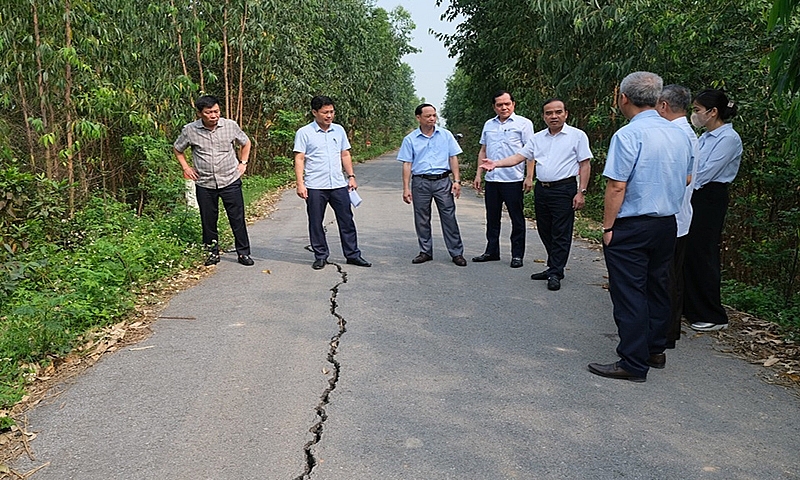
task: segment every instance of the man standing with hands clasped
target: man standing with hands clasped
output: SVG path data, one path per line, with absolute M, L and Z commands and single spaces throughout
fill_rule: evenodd
M 356 227 L 353 218 L 349 191 L 357 187 L 350 151 L 350 143 L 342 126 L 333 123 L 335 113 L 334 102 L 327 96 L 314 96 L 311 101 L 311 110 L 314 121 L 298 130 L 295 135 L 294 152 L 295 171 L 297 184 L 296 191 L 297 195 L 306 201 L 311 245 L 315 258 L 311 268 L 321 270 L 327 263 L 329 250 L 323 225 L 326 206 L 330 204 L 335 214 L 346 263 L 368 268 L 372 264 L 363 258 L 358 247 Z M 343 168 L 347 176 L 342 173 Z
M 416 265 L 433 259 L 433 245 L 431 233 L 431 202 L 435 201 L 439 213 L 445 243 L 454 264 L 462 267 L 468 265 L 463 256 L 463 245 L 455 215 L 455 199 L 460 196 L 460 176 L 458 156 L 462 151 L 452 133 L 436 125 L 437 115 L 435 107 L 426 103 L 418 106 L 414 111 L 420 126 L 403 139 L 397 159 L 403 163 L 403 201 L 408 204 L 413 203 L 415 227 L 421 252 L 411 261 Z M 451 172 L 455 178 L 451 181 L 450 176 Z
M 519 268 L 523 266 L 526 235 L 526 224 L 523 209 L 523 181 L 525 177 L 525 164 L 521 162 L 514 167 L 498 169 L 486 173 L 485 178 L 486 237 L 487 241 L 486 249 L 482 255 L 472 258 L 472 262 L 500 261 L 500 248 L 499 241 L 501 229 L 502 205 L 505 203 L 512 225 L 511 236 L 511 268 Z M 480 141 L 481 146 L 478 156 L 478 166 L 484 158 L 503 158 L 513 155 L 523 147 L 533 136 L 533 123 L 526 118 L 515 114 L 515 101 L 509 92 L 501 90 L 494 94 L 492 104 L 497 116 L 485 122 Z M 474 190 L 481 191 L 481 175 L 482 169 L 478 167 L 473 184 Z
M 547 128 L 535 133 L 532 139 L 517 153 L 496 162 L 485 160 L 480 167 L 487 170 L 497 167 L 509 167 L 520 163 L 527 159 L 535 162 L 535 168 L 529 168 L 524 183 L 527 192 L 533 184 L 534 169 L 537 180 L 534 190 L 535 211 L 538 233 L 547 253 L 547 270 L 530 275 L 532 280 L 547 280 L 547 289 L 559 291 L 569 256 L 572 240 L 575 212 L 583 207 L 590 177 L 590 165 L 589 160 L 592 156 L 587 135 L 581 130 L 566 124 L 568 112 L 562 99 L 552 98 L 543 103 L 543 117 Z
M 219 212 L 219 200 L 222 200 L 234 237 L 239 264 L 251 267 L 254 263 L 250 256 L 250 245 L 245 220 L 245 211 L 241 177 L 246 169 L 251 147 L 249 139 L 236 122 L 221 117 L 219 103 L 216 97 L 206 95 L 199 97 L 195 104 L 200 119 L 184 126 L 180 135 L 173 145 L 174 153 L 182 168 L 185 178 L 194 180 L 196 184 L 196 195 L 201 219 L 203 244 L 209 253 L 205 262 L 206 266 L 216 265 L 220 260 L 217 225 Z M 191 146 L 193 166 L 189 166 L 184 151 Z M 236 152 L 235 144 L 240 146 L 238 160 Z

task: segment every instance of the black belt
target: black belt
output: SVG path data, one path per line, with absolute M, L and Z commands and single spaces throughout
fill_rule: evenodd
M 419 174 L 413 175 L 413 177 L 424 178 L 422 179 L 429 180 L 439 180 L 448 177 L 452 171 L 448 171 L 440 174 Z
M 547 188 L 565 184 L 570 183 L 568 182 L 576 183 L 576 176 L 572 176 L 561 180 L 550 182 L 544 182 L 537 180 L 537 183 L 543 187 Z

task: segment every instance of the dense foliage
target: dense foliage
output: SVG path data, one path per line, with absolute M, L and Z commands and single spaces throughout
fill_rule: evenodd
M 796 306 L 800 304 L 800 190 L 800 172 L 797 167 L 800 130 L 788 123 L 782 114 L 794 98 L 791 91 L 771 92 L 769 55 L 777 45 L 797 45 L 798 17 L 784 14 L 779 28 L 767 29 L 773 2 L 765 0 L 706 1 L 682 0 L 632 0 L 627 2 L 571 0 L 533 0 L 522 2 L 503 0 L 452 0 L 446 15 L 451 18 L 461 15 L 466 18 L 453 35 L 440 35 L 453 55 L 459 55 L 457 71 L 450 81 L 443 114 L 458 129 L 478 133 L 483 121 L 493 115 L 489 96 L 500 87 L 511 91 L 541 129 L 540 105 L 545 99 L 556 96 L 566 100 L 570 113 L 570 123 L 588 131 L 596 157 L 594 164 L 595 179 L 589 191 L 601 196 L 604 152 L 613 133 L 625 120 L 615 107 L 615 94 L 620 80 L 635 69 L 658 72 L 667 83 L 680 83 L 697 92 L 705 88 L 723 88 L 739 106 L 739 116 L 733 121 L 745 144 L 740 174 L 734 183 L 723 248 L 725 277 L 730 280 L 729 289 L 772 305 L 769 317 L 800 327 Z M 779 0 L 787 10 L 794 0 Z

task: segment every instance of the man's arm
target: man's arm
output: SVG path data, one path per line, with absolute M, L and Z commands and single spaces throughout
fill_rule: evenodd
M 348 184 L 348 189 L 353 190 L 357 189 L 357 183 L 356 181 L 353 167 L 351 154 L 349 150 L 343 150 L 341 153 L 341 158 L 342 166 L 347 176 Z
M 612 229 L 623 202 L 627 186 L 627 182 L 608 179 L 604 199 L 603 238 L 603 242 L 606 246 L 610 243 L 613 234 Z
M 460 198 L 461 186 L 460 181 L 461 179 L 460 174 L 458 157 L 455 155 L 449 157 L 450 170 L 453 172 L 453 185 L 451 191 L 456 198 Z
M 410 185 L 412 174 L 412 162 L 403 162 L 402 170 L 403 192 L 403 199 L 406 204 L 411 204 L 412 200 L 412 194 Z
M 587 189 L 590 177 L 591 168 L 589 159 L 585 159 L 579 163 L 579 190 L 573 199 L 573 210 L 581 210 L 585 205 L 585 197 L 582 192 Z
M 185 179 L 190 179 L 195 181 L 199 178 L 197 172 L 194 168 L 189 166 L 185 156 L 184 152 L 180 152 L 173 147 L 173 151 L 175 156 L 179 162 L 182 168 Z
M 239 163 L 238 168 L 241 176 L 245 172 L 251 149 L 251 143 L 248 138 L 248 141 L 240 147 L 239 152 Z
M 304 199 L 308 199 L 308 193 L 306 188 L 304 184 L 304 172 L 305 156 L 303 152 L 295 152 L 294 160 L 294 164 L 296 179 L 296 192 L 299 197 Z
M 476 174 L 475 178 L 473 182 L 473 187 L 476 191 L 481 192 L 481 170 L 480 166 L 482 162 L 482 160 L 486 158 L 486 146 L 482 144 L 480 150 L 478 154 L 478 161 L 476 170 Z
M 533 180 L 535 172 L 536 161 L 531 159 L 526 161 L 526 176 L 523 182 L 523 190 L 526 194 L 531 191 L 533 187 Z

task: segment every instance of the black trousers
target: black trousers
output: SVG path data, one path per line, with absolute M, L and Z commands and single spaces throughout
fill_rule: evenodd
M 534 190 L 535 210 L 538 233 L 547 253 L 547 271 L 549 275 L 564 279 L 564 270 L 567 263 L 571 246 L 574 222 L 574 211 L 572 205 L 573 200 L 577 192 L 577 182 L 569 182 L 548 187 L 544 187 L 541 183 L 537 181 Z
M 360 257 L 361 253 L 358 247 L 356 227 L 354 221 L 349 194 L 348 186 L 334 189 L 308 189 L 308 196 L 306 200 L 309 223 L 309 236 L 315 259 L 327 259 L 330 253 L 327 242 L 323 222 L 327 205 L 331 206 L 335 215 L 343 251 L 345 258 L 352 259 Z
M 613 305 L 613 314 L 620 338 L 617 350 L 622 368 L 637 376 L 646 376 L 649 367 L 647 361 L 650 355 L 664 352 L 666 345 L 666 335 L 670 318 L 669 272 L 674 249 L 677 227 L 674 216 L 664 217 L 639 216 L 615 219 L 611 243 L 603 247 L 609 278 L 609 289 Z
M 681 331 L 681 322 L 683 307 L 685 286 L 684 275 L 684 266 L 687 241 L 687 237 L 683 236 L 676 239 L 673 259 L 671 263 L 670 274 L 670 285 L 671 315 L 670 324 L 667 333 L 667 343 L 669 348 L 674 347 L 674 343 L 680 339 Z
M 218 252 L 218 232 L 217 227 L 219 212 L 219 200 L 222 200 L 234 237 L 236 250 L 239 255 L 250 255 L 250 245 L 245 220 L 245 213 L 241 178 L 225 187 L 217 189 L 196 186 L 196 195 L 201 217 L 203 243 L 209 250 Z
M 485 251 L 488 256 L 500 256 L 500 246 L 499 241 L 501 230 L 502 207 L 505 203 L 511 222 L 512 228 L 510 237 L 511 243 L 511 258 L 523 258 L 525 251 L 526 226 L 523 210 L 523 181 L 517 182 L 486 182 L 485 186 L 486 230 L 487 245 Z
M 728 324 L 727 315 L 721 303 L 720 289 L 721 283 L 721 264 L 720 255 L 721 235 L 729 201 L 728 184 L 712 182 L 693 192 L 692 200 L 693 214 L 689 232 L 687 236 L 687 247 L 684 268 L 685 291 L 683 309 L 683 314 L 690 323 L 703 322 L 718 324 Z

